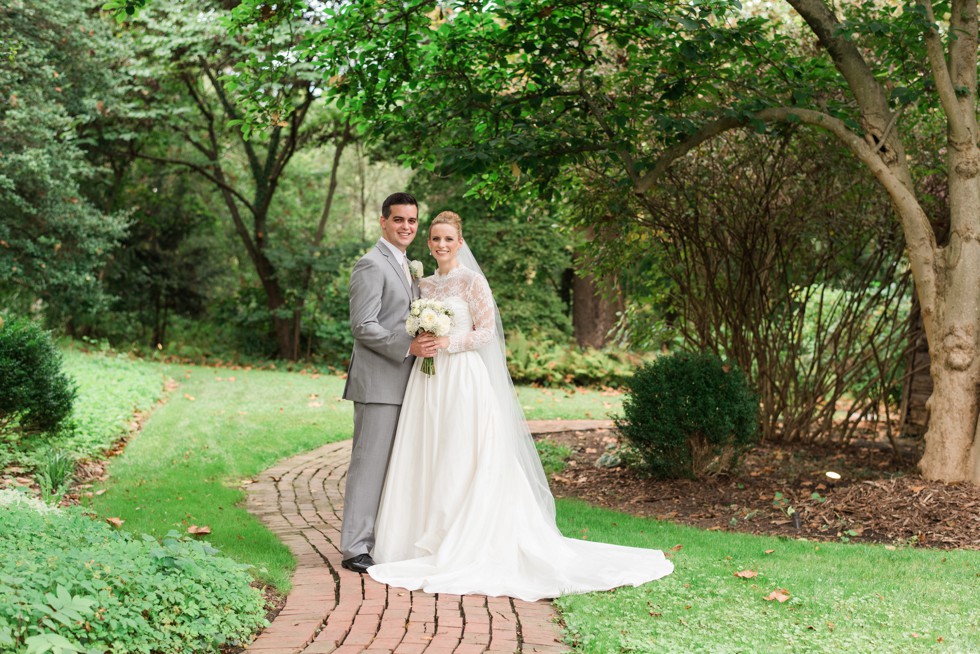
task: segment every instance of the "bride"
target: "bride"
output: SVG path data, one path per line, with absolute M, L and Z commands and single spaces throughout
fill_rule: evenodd
M 437 338 L 434 376 L 420 372 L 421 359 L 416 361 L 406 390 L 376 525 L 375 562 L 367 571 L 375 580 L 394 586 L 434 593 L 510 596 L 528 601 L 648 582 L 672 573 L 673 567 L 662 552 L 565 538 L 556 527 L 554 502 L 507 370 L 501 324 L 488 283 L 463 241 L 460 217 L 445 211 L 432 220 L 427 244 L 438 265 L 437 273 L 420 281 L 422 297 L 438 299 L 455 313 L 452 334 Z

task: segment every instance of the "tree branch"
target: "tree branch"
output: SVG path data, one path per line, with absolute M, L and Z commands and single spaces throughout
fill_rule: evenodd
M 901 221 L 917 286 L 919 298 L 924 312 L 934 312 L 937 297 L 936 244 L 934 232 L 925 213 L 912 190 L 906 185 L 900 173 L 885 163 L 879 154 L 878 150 L 854 132 L 840 119 L 818 111 L 793 107 L 773 107 L 742 118 L 723 118 L 707 125 L 686 140 L 665 150 L 656 161 L 653 169 L 646 173 L 635 186 L 635 193 L 640 196 L 648 192 L 673 162 L 709 139 L 726 131 L 748 125 L 751 121 L 776 122 L 800 122 L 822 128 L 832 133 L 860 160 L 864 163 L 889 194 Z
M 203 166 L 187 161 L 138 153 L 136 156 L 143 159 L 160 163 L 182 166 L 186 167 L 196 172 L 206 178 L 224 192 L 227 192 L 244 205 L 250 212 L 254 213 L 254 208 L 250 202 L 233 187 L 229 185 L 220 178 L 210 172 Z
M 888 105 L 886 93 L 855 44 L 841 34 L 840 21 L 823 0 L 786 0 L 804 20 L 827 51 L 835 65 L 844 78 L 859 107 L 861 126 L 872 140 L 883 141 L 892 113 Z M 888 164 L 909 188 L 913 188 L 912 178 L 908 168 L 904 147 L 897 134 L 892 134 L 886 142 L 887 151 L 882 150 L 887 159 Z
M 585 87 L 585 68 L 579 75 L 579 93 L 588 106 L 592 115 L 613 144 L 613 149 L 621 160 L 632 183 L 636 186 L 640 181 L 635 160 L 626 148 L 616 142 L 616 133 L 605 119 L 605 113 Z
M 923 8 L 930 25 L 925 32 L 926 51 L 939 98 L 948 122 L 950 138 L 954 143 L 964 143 L 970 139 L 969 131 L 960 111 L 956 93 L 939 34 L 935 26 L 936 21 L 931 0 L 916 0 Z
M 978 79 L 977 72 L 978 40 L 978 3 L 974 0 L 953 0 L 949 28 L 950 37 L 948 63 L 948 67 L 954 88 L 966 89 L 967 93 L 958 97 L 962 115 L 975 140 L 978 132 L 977 120 L 975 111 Z

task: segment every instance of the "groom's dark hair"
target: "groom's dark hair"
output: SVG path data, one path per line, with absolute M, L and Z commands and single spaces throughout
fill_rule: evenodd
M 403 192 L 398 192 L 388 196 L 383 202 L 381 212 L 383 217 L 388 218 L 391 212 L 391 207 L 395 205 L 401 205 L 418 206 L 417 200 L 410 194 Z

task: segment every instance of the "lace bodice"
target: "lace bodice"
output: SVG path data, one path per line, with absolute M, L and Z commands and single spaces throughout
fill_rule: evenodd
M 454 311 L 454 326 L 450 335 L 448 352 L 453 353 L 477 349 L 489 344 L 496 338 L 496 321 L 495 304 L 488 284 L 484 276 L 460 265 L 445 275 L 435 274 L 419 281 L 422 297 L 440 300 Z

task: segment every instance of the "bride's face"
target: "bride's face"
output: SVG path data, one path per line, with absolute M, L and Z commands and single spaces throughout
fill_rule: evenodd
M 462 244 L 462 240 L 456 229 L 452 225 L 441 223 L 434 226 L 430 229 L 428 242 L 429 249 L 433 256 L 439 264 L 448 263 L 455 261 L 458 251 Z

